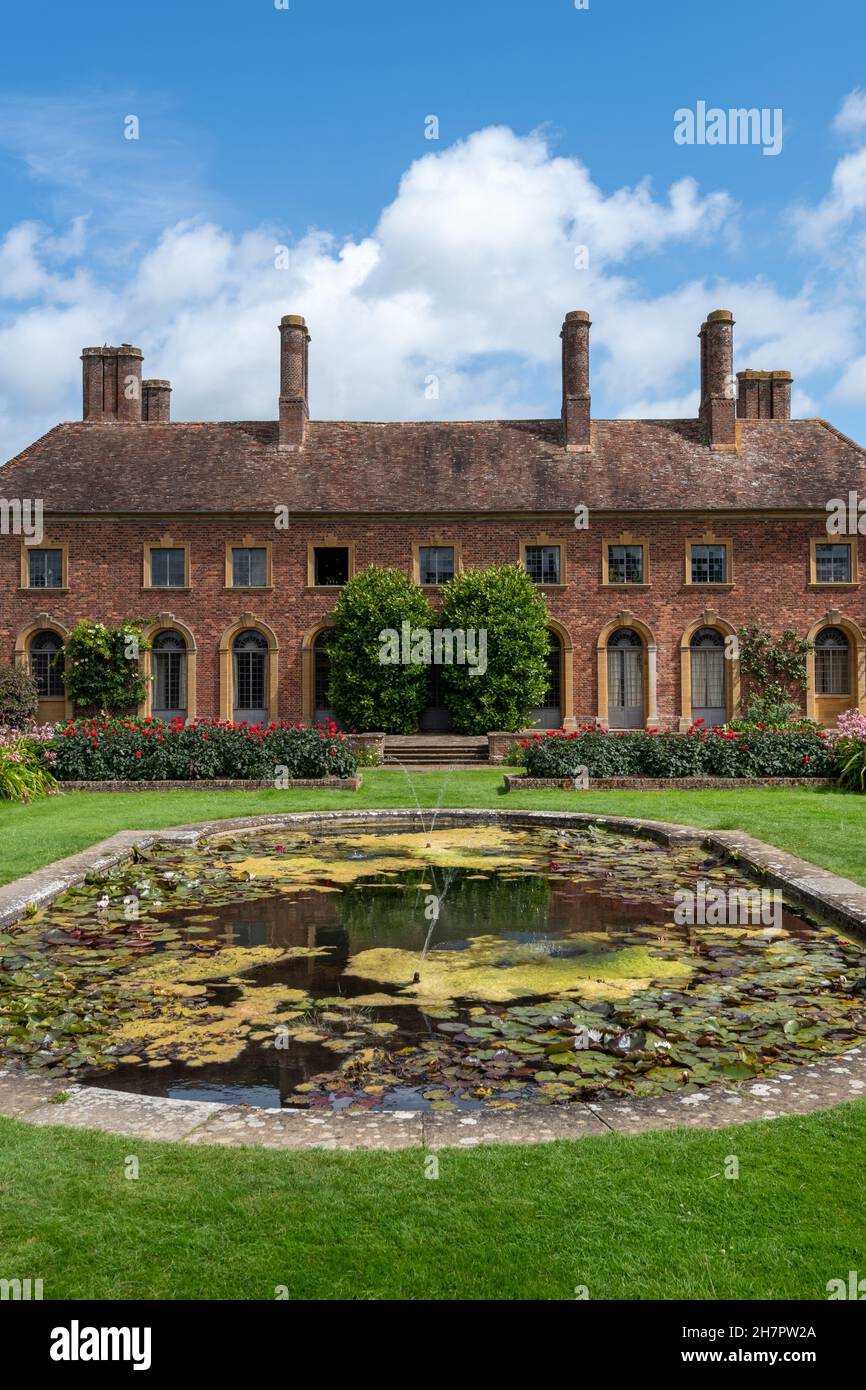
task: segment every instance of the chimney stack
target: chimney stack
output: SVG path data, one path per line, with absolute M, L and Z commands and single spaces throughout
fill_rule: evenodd
M 709 314 L 700 331 L 701 351 L 701 391 L 700 418 L 705 427 L 711 448 L 736 448 L 736 424 L 735 379 L 733 373 L 733 314 L 728 310 L 716 310 Z
M 784 371 L 761 371 L 745 370 L 737 373 L 738 390 L 737 403 L 737 417 L 743 419 L 762 419 L 791 420 L 791 403 L 792 373 Z
M 170 423 L 170 406 L 171 386 L 169 381 L 164 379 L 147 379 L 142 382 L 142 420 L 146 422 L 165 423 Z
M 304 447 L 309 419 L 308 396 L 308 348 L 310 337 L 304 318 L 295 314 L 282 317 L 279 328 L 281 356 L 280 361 L 279 435 L 280 448 L 299 449 Z
M 142 398 L 141 377 L 143 353 L 128 343 L 117 347 L 104 346 L 84 348 L 81 357 L 83 365 L 83 419 L 87 421 L 137 423 L 142 420 Z
M 591 321 L 587 311 L 578 310 L 567 313 L 561 332 L 562 346 L 562 414 L 564 442 L 566 449 L 574 451 L 588 451 L 591 446 L 591 400 L 589 382 L 589 333 Z

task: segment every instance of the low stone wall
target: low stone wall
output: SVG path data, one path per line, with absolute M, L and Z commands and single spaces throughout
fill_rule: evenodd
M 371 753 L 378 756 L 380 763 L 384 761 L 384 755 L 386 734 L 382 732 L 368 732 L 364 733 L 353 733 L 346 736 L 356 753 Z
M 778 787 L 809 787 L 830 788 L 836 786 L 834 779 L 820 778 L 718 778 L 707 776 L 676 778 L 650 778 L 636 777 L 590 778 L 589 786 L 575 778 L 535 778 L 519 774 L 504 774 L 505 791 L 537 790 L 602 791 L 727 790 L 756 789 Z
M 328 777 L 317 779 L 290 779 L 276 788 L 273 779 L 261 780 L 253 779 L 239 780 L 221 779 L 148 781 L 144 780 L 70 781 L 58 783 L 61 793 L 72 792 L 138 792 L 205 791 L 243 791 L 308 789 L 358 791 L 364 782 L 360 773 L 346 778 Z

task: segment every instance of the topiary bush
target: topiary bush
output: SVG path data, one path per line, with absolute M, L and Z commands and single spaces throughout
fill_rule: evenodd
M 454 730 L 464 734 L 480 734 L 493 730 L 511 731 L 525 728 L 532 710 L 542 703 L 548 684 L 547 654 L 549 647 L 548 613 L 545 599 L 522 566 L 514 564 L 460 572 L 442 588 L 441 626 L 448 631 L 476 634 L 476 655 L 481 656 L 480 634 L 484 634 L 486 670 L 480 662 L 442 665 L 442 687 Z
M 5 727 L 19 729 L 32 721 L 36 714 L 38 703 L 38 689 L 28 670 L 22 666 L 0 663 L 0 729 Z
M 186 726 L 183 722 L 165 723 L 157 719 L 92 719 L 74 720 L 58 727 L 54 743 L 56 775 L 59 781 L 120 780 L 177 780 L 244 779 L 270 780 L 321 778 L 326 776 L 349 777 L 356 771 L 356 758 L 349 739 L 331 723 L 313 726 L 287 724 L 283 721 L 257 726 L 200 719 Z
M 587 766 L 590 777 L 601 778 L 624 776 L 663 778 L 702 776 L 755 779 L 770 777 L 796 778 L 809 777 L 827 778 L 835 776 L 836 762 L 834 748 L 824 731 L 814 726 L 783 730 L 757 727 L 744 732 L 730 729 L 705 730 L 698 724 L 683 735 L 646 730 L 632 732 L 604 731 L 595 726 L 583 726 L 572 732 L 553 731 L 520 741 L 525 765 L 529 776 L 553 778 L 575 776 L 579 767 Z
M 331 663 L 330 702 L 342 724 L 356 732 L 383 731 L 394 735 L 414 732 L 427 702 L 428 665 L 399 658 L 411 655 L 412 642 L 402 643 L 404 628 L 408 635 L 417 629 L 430 630 L 435 616 L 425 592 L 401 570 L 372 565 L 351 578 L 344 587 L 334 611 L 334 633 L 329 650 Z M 386 633 L 395 634 L 398 648 L 407 646 L 394 661 L 393 642 L 384 637 Z
M 139 656 L 151 646 L 138 623 L 126 622 L 114 627 L 88 620 L 81 620 L 67 636 L 64 649 L 64 681 L 67 692 L 77 710 L 93 713 L 103 711 L 119 714 L 138 709 L 145 697 L 147 682 L 140 666 Z

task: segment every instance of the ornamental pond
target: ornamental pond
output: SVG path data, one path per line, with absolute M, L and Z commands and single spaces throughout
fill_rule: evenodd
M 50 1075 L 144 1093 L 268 1106 L 363 1110 L 512 1109 L 519 1105 L 565 1105 L 607 1095 L 656 1095 L 771 1075 L 866 1042 L 866 944 L 783 904 L 771 918 L 747 911 L 725 926 L 699 912 L 697 924 L 683 923 L 675 906 L 684 893 L 735 900 L 742 889 L 756 895 L 756 881 L 698 845 L 671 847 L 592 824 L 569 828 L 440 822 L 433 831 L 415 828 L 407 824 L 270 830 L 202 841 L 193 848 L 159 842 L 106 874 L 97 875 L 0 934 L 0 1058 Z

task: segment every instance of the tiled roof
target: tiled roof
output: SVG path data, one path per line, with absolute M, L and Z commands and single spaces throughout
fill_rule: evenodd
M 0 470 L 0 496 L 42 499 L 47 513 L 257 512 L 284 505 L 292 512 L 392 513 L 435 512 L 571 512 L 578 503 L 597 510 L 823 509 L 829 498 L 846 497 L 850 488 L 866 496 L 866 452 L 823 420 L 737 421 L 738 452 L 711 451 L 698 421 L 594 420 L 590 453 L 569 453 L 562 447 L 560 421 L 511 421 L 458 423 L 398 423 L 310 422 L 306 447 L 298 453 L 277 448 L 277 422 L 134 424 L 75 422 L 58 425 Z

